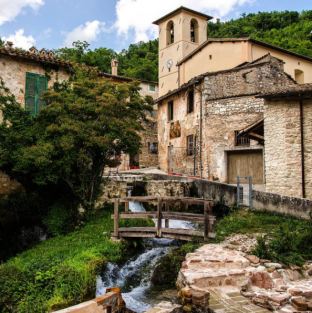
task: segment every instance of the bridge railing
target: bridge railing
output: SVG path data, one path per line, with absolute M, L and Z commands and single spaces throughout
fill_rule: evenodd
M 215 220 L 215 217 L 211 215 L 215 201 L 206 199 L 186 197 L 159 197 L 142 196 L 138 197 L 133 197 L 117 198 L 112 200 L 114 203 L 114 213 L 111 217 L 114 221 L 114 237 L 119 237 L 118 224 L 120 219 L 146 218 L 157 219 L 157 227 L 156 236 L 160 238 L 162 237 L 162 219 L 165 219 L 165 228 L 169 228 L 169 219 L 204 223 L 204 241 L 208 240 L 209 233 Z M 204 214 L 198 214 L 182 212 L 170 212 L 170 203 L 175 203 L 195 205 L 204 205 Z M 129 212 L 129 202 L 157 202 L 157 212 Z M 125 203 L 125 212 L 119 213 L 119 203 Z M 165 211 L 163 211 L 163 204 L 165 204 Z

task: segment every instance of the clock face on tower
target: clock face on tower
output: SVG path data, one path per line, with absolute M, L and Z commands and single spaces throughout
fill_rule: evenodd
M 167 68 L 170 69 L 171 68 L 173 63 L 172 59 L 169 59 L 167 62 Z

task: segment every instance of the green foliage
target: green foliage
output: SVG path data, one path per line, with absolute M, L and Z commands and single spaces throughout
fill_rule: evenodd
M 43 219 L 43 223 L 46 227 L 48 233 L 54 236 L 56 236 L 67 233 L 69 224 L 68 222 L 69 212 L 67 211 L 65 206 L 61 203 L 56 202 L 53 205 L 46 216 Z
M 257 245 L 253 252 L 261 258 L 268 259 L 275 261 L 282 262 L 287 265 L 292 264 L 302 265 L 305 260 L 312 258 L 312 222 L 309 220 L 303 220 L 263 211 L 248 211 L 240 209 L 232 212 L 227 216 L 218 222 L 216 229 L 217 234 L 216 241 L 221 241 L 227 236 L 233 233 L 265 233 L 265 236 L 257 238 Z
M 69 61 L 96 67 L 101 71 L 105 73 L 111 73 L 111 60 L 115 58 L 119 60 L 118 74 L 123 76 L 140 79 L 154 81 L 158 81 L 158 38 L 147 43 L 141 42 L 135 44 L 131 44 L 127 50 L 123 49 L 121 53 L 117 54 L 114 50 L 101 47 L 93 50 L 88 49 L 89 45 L 86 41 L 82 42 L 80 41 L 74 42 L 72 48 L 61 48 L 54 51 L 56 57 Z
M 307 11 L 302 11 L 301 13 L 294 11 L 287 11 L 279 12 L 275 11 L 271 12 L 259 12 L 256 14 L 252 13 L 247 15 L 243 13 L 241 18 L 224 22 L 208 22 L 207 35 L 211 38 L 226 37 L 249 37 L 263 41 L 297 53 L 312 57 L 312 39 L 311 35 L 312 25 L 312 10 Z
M 53 309 L 60 309 L 94 297 L 96 285 L 96 275 L 102 272 L 108 261 L 117 261 L 121 258 L 123 246 L 112 242 L 109 238 L 109 234 L 113 227 L 113 220 L 109 217 L 113 212 L 106 207 L 106 211 L 99 211 L 88 221 L 84 227 L 65 236 L 59 236 L 46 241 L 10 260 L 4 264 L 0 265 L 0 312 L 49 312 Z
M 142 98 L 139 93 L 139 83 L 117 84 L 98 78 L 96 72 L 76 66 L 74 70 L 73 82 L 55 83 L 53 88 L 44 93 L 43 99 L 47 102 L 47 106 L 41 110 L 39 115 L 33 117 L 16 102 L 14 95 L 10 95 L 8 90 L 2 81 L 0 88 L 0 107 L 4 118 L 0 126 L 0 170 L 19 181 L 30 195 L 34 193 L 51 200 L 47 207 L 52 207 L 55 201 L 66 204 L 66 208 L 76 208 L 80 205 L 87 209 L 92 209 L 100 193 L 104 169 L 111 157 L 118 156 L 122 152 L 130 154 L 137 154 L 140 149 L 140 137 L 136 131 L 142 130 L 141 119 L 145 120 L 145 111 L 151 111 L 152 97 Z

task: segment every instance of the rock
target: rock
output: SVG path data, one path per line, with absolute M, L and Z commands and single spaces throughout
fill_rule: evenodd
M 275 271 L 275 268 L 273 267 L 270 268 L 269 269 L 268 267 L 267 272 L 272 273 Z
M 290 288 L 289 290 L 288 288 L 288 293 L 292 295 L 293 296 L 301 296 L 303 292 L 302 291 L 302 290 L 295 288 Z
M 311 269 L 307 271 L 307 274 L 310 276 L 312 276 L 312 267 Z
M 291 270 L 295 270 L 299 271 L 303 269 L 302 268 L 298 266 L 290 266 Z
M 253 273 L 249 273 L 249 275 L 252 285 L 256 286 L 260 288 L 268 289 L 272 289 L 273 287 L 273 282 L 270 276 L 267 272 L 257 272 Z
M 312 311 L 312 303 L 310 302 L 308 302 L 308 306 L 307 310 Z
M 264 259 L 260 259 L 260 263 L 269 263 L 272 261 Z
M 284 285 L 285 287 L 286 282 L 283 280 L 285 279 L 276 279 L 274 280 L 275 288 L 280 288 L 281 290 Z M 287 288 L 284 290 L 287 290 L 288 286 Z
M 296 310 L 301 311 L 306 311 L 308 307 L 308 305 L 305 301 L 300 298 L 293 298 L 291 302 L 292 305 Z
M 293 281 L 298 280 L 300 276 L 298 272 L 296 271 L 295 271 L 288 269 L 289 270 L 285 270 L 284 273 L 287 277 L 289 280 Z
M 253 255 L 248 255 L 244 257 L 247 259 L 252 263 L 259 263 L 260 260 L 257 256 Z
M 272 276 L 273 279 L 278 279 L 282 278 L 282 276 L 279 272 L 275 271 L 273 271 L 271 276 Z
M 282 268 L 282 265 L 278 263 L 264 263 L 265 266 L 269 268 L 273 268 L 271 267 L 275 268 L 280 269 Z
M 266 271 L 266 268 L 264 266 L 261 266 L 257 267 L 256 271 L 257 269 L 257 272 L 262 272 Z
M 312 299 L 312 290 L 305 290 L 307 291 L 303 291 L 303 296 L 307 298 L 308 299 Z
M 288 302 L 291 297 L 291 295 L 285 294 L 274 294 L 270 296 L 269 295 L 269 300 L 273 301 L 279 304 L 280 305 L 284 305 L 284 304 L 288 303 Z
M 254 292 L 250 291 L 241 291 L 241 295 L 245 297 L 251 298 L 255 296 L 256 294 Z
M 286 291 L 289 287 L 286 285 L 282 285 L 281 287 L 280 285 L 280 289 Z
M 250 263 L 251 268 L 252 267 L 256 267 L 260 266 L 260 263 Z

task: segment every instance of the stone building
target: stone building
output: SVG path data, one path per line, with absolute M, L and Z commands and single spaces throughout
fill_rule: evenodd
M 162 96 L 170 91 L 178 88 L 196 76 L 201 75 L 202 73 L 229 69 L 241 64 L 249 63 L 269 53 L 276 58 L 282 59 L 285 63 L 285 72 L 287 73 L 299 83 L 312 83 L 312 58 L 269 44 L 248 37 L 238 38 L 207 38 L 207 23 L 212 17 L 202 13 L 184 7 L 180 7 L 155 21 L 154 24 L 158 25 L 159 29 L 159 95 Z
M 253 176 L 253 182 L 263 188 L 264 178 L 263 144 L 257 140 L 238 137 L 239 131 L 256 121 L 264 118 L 264 99 L 255 97 L 265 91 L 273 91 L 278 87 L 295 85 L 295 81 L 283 71 L 284 62 L 268 54 L 263 57 L 248 64 L 221 71 L 205 73 L 195 77 L 187 83 L 163 96 L 158 99 L 158 128 L 159 150 L 159 165 L 162 170 L 200 176 L 225 183 L 236 183 L 236 176 Z
M 70 76 L 70 70 L 74 64 L 70 62 L 55 58 L 52 51 L 47 51 L 43 49 L 39 51 L 34 47 L 30 48 L 29 52 L 24 51 L 13 48 L 13 42 L 7 42 L 6 47 L 0 47 L 0 76 L 21 105 L 30 109 L 32 115 L 36 115 L 45 104 L 41 99 L 43 92 L 53 85 L 56 80 L 62 81 L 67 80 Z M 152 122 L 146 126 L 147 130 L 141 133 L 143 145 L 142 154 L 137 157 L 141 166 L 157 166 L 158 162 L 157 157 L 157 149 L 147 149 L 152 144 L 153 148 L 157 142 L 157 125 L 156 121 L 157 111 L 157 106 L 155 105 L 155 109 L 149 118 Z M 112 74 L 103 73 L 99 73 L 99 76 L 111 80 L 116 83 L 122 83 L 134 81 L 134 79 L 118 75 L 118 60 L 112 60 Z M 149 95 L 156 99 L 158 98 L 158 83 L 144 80 L 139 80 L 141 89 L 140 94 L 143 96 Z M 0 193 L 6 193 L 18 187 L 18 183 L 10 181 L 6 174 L 0 173 Z M 129 168 L 128 156 L 124 160 L 124 170 Z M 0 113 L 0 123 L 1 121 L 1 111 Z
M 266 92 L 258 96 L 258 100 L 264 100 L 264 119 L 254 123 L 253 127 L 261 126 L 258 133 L 264 138 L 264 153 L 265 179 L 266 191 L 290 196 L 306 198 L 312 198 L 312 102 L 312 84 L 304 84 L 302 85 L 293 85 L 286 87 L 280 87 L 270 92 Z M 241 131 L 241 135 L 246 138 L 250 137 L 254 134 L 251 128 Z

